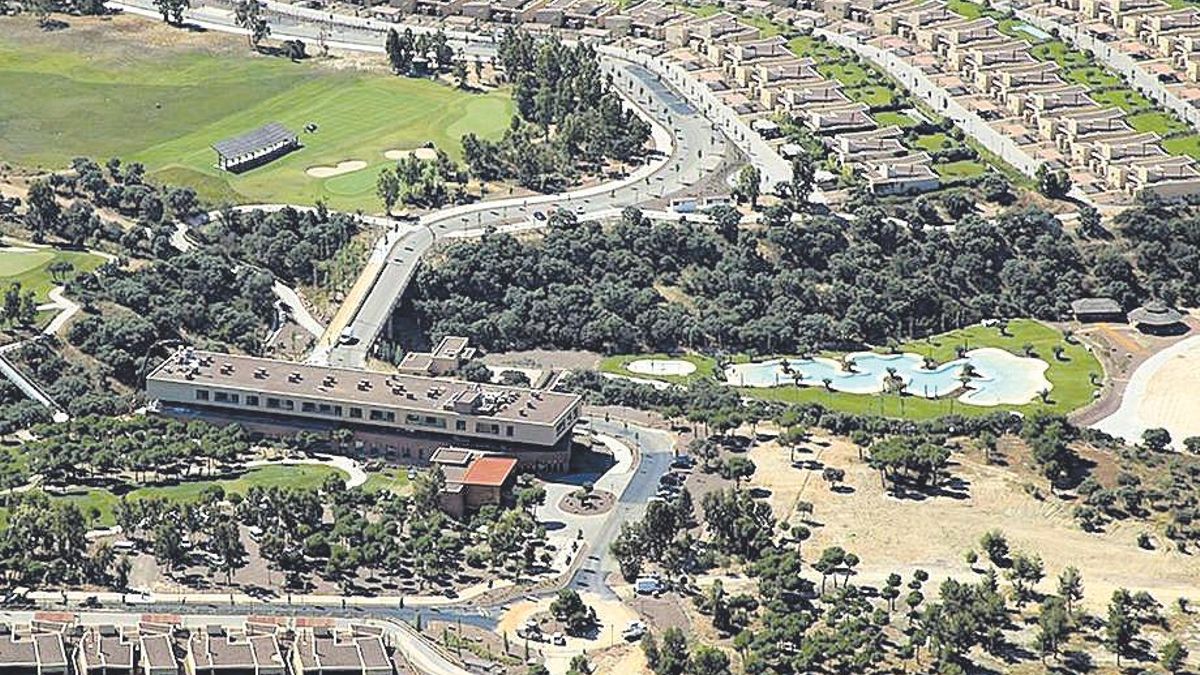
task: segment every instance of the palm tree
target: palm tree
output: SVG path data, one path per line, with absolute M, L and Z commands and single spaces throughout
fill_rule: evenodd
M 855 371 L 856 363 L 854 357 L 848 354 L 841 356 L 841 365 L 843 370 L 848 373 L 854 373 Z
M 833 392 L 832 386 L 833 380 L 827 377 L 823 378 L 822 382 L 827 391 Z
M 1045 404 L 1049 403 L 1050 391 L 1049 389 L 1043 389 L 1037 393 L 1042 403 Z

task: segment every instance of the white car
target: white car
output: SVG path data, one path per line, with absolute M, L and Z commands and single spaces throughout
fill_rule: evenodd
M 635 620 L 630 622 L 628 626 L 622 631 L 622 637 L 627 641 L 633 641 L 641 639 L 647 631 L 646 627 L 641 621 Z
M 566 639 L 565 635 L 561 632 L 555 632 L 551 638 L 551 644 L 559 646 L 566 646 Z

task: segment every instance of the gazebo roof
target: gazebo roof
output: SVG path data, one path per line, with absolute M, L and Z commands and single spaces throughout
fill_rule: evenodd
M 1145 305 L 1130 312 L 1129 319 L 1131 323 L 1155 326 L 1166 326 L 1178 323 L 1184 319 L 1182 314 L 1159 301 L 1151 301 Z
M 1088 297 L 1077 299 L 1071 303 L 1073 312 L 1077 314 L 1118 314 L 1121 310 L 1121 306 L 1115 299 L 1103 297 Z

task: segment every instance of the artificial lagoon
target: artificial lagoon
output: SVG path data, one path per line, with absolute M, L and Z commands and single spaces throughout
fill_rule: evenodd
M 770 387 L 796 385 L 821 387 L 826 386 L 835 391 L 857 394 L 876 394 L 885 391 L 892 372 L 905 384 L 904 393 L 931 399 L 959 393 L 958 401 L 977 406 L 1020 405 L 1031 402 L 1043 391 L 1053 388 L 1045 374 L 1050 364 L 1039 358 L 1018 356 L 999 348 L 979 348 L 965 353 L 964 357 L 926 369 L 923 357 L 914 353 L 888 354 L 861 352 L 849 354 L 841 360 L 819 357 L 807 359 L 776 359 L 762 362 L 735 364 L 725 367 L 725 377 L 728 384 L 741 387 Z M 968 363 L 976 371 L 964 384 L 963 374 Z

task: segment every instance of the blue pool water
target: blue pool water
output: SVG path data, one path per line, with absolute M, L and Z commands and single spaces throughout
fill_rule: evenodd
M 1014 30 L 1022 32 L 1030 36 L 1039 41 L 1046 41 L 1052 38 L 1052 36 L 1044 31 L 1036 27 L 1026 23 L 1022 23 L 1014 26 Z
M 904 392 L 910 395 L 932 398 L 947 396 L 963 389 L 960 378 L 967 363 L 972 363 L 977 373 L 959 399 L 964 402 L 978 405 L 1019 404 L 1032 400 L 1040 391 L 1052 387 L 1043 374 L 1049 365 L 1040 359 L 1020 357 L 999 349 L 984 348 L 968 352 L 964 358 L 948 362 L 926 370 L 922 356 L 910 353 L 889 355 L 866 352 L 851 354 L 854 364 L 853 373 L 845 370 L 840 361 L 823 358 L 787 360 L 792 372 L 785 372 L 779 359 L 755 363 L 731 365 L 725 369 L 727 384 L 754 388 L 796 385 L 795 373 L 802 376 L 798 383 L 802 386 L 824 387 L 824 379 L 829 379 L 832 390 L 858 394 L 873 394 L 883 391 L 889 367 L 908 385 Z

